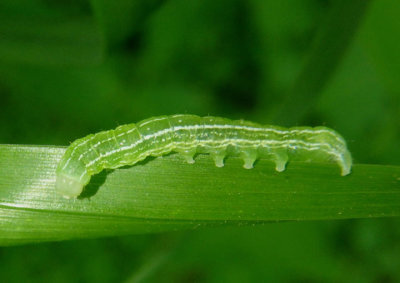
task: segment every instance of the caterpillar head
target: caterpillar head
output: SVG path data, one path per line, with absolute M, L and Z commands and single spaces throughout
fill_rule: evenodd
M 56 191 L 65 198 L 69 199 L 70 198 L 77 197 L 82 193 L 84 185 L 79 180 L 79 179 L 74 178 L 65 174 L 57 174 L 56 183 Z

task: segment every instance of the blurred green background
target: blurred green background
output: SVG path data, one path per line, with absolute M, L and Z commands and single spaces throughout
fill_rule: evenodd
M 326 125 L 339 131 L 346 139 L 356 163 L 367 163 L 400 165 L 400 20 L 400 6 L 397 0 L 306 1 L 224 0 L 169 0 L 118 0 L 114 1 L 96 0 L 0 0 L 0 143 L 66 145 L 78 137 L 156 115 L 182 113 L 222 116 L 290 126 L 299 125 Z M 230 227 L 94 240 L 74 241 L 0 248 L 0 277 L 5 282 L 247 282 L 400 282 L 400 223 L 399 218 L 288 223 L 272 223 L 261 226 Z

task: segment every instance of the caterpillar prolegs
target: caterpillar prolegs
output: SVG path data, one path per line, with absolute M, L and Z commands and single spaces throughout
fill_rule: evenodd
M 224 118 L 210 116 L 206 117 L 201 117 L 194 115 L 179 114 L 175 115 L 149 118 L 138 123 L 119 126 L 114 130 L 104 131 L 84 137 L 75 141 L 68 147 L 57 168 L 56 190 L 62 195 L 67 198 L 79 196 L 85 185 L 89 183 L 91 176 L 107 168 L 115 169 L 127 165 L 132 165 L 150 156 L 159 156 L 174 152 L 180 153 L 188 163 L 194 163 L 194 154 L 199 153 L 210 154 L 218 167 L 224 166 L 224 158 L 228 155 L 240 156 L 244 162 L 244 168 L 250 169 L 258 157 L 266 158 L 274 161 L 276 165 L 276 170 L 280 172 L 284 170 L 289 159 L 303 161 L 337 162 L 341 169 L 341 174 L 346 175 L 350 173 L 352 162 L 351 155 L 347 148 L 345 140 L 335 131 L 326 127 L 299 127 L 287 128 L 259 124 L 241 120 L 234 121 Z

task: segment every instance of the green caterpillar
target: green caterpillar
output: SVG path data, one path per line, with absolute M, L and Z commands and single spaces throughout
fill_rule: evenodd
M 119 126 L 114 130 L 104 131 L 84 137 L 75 141 L 68 147 L 57 168 L 56 190 L 62 195 L 67 198 L 80 196 L 84 186 L 88 184 L 92 175 L 96 174 L 106 168 L 114 169 L 127 165 L 132 165 L 150 156 L 159 156 L 167 154 L 173 151 L 182 154 L 188 163 L 195 163 L 193 158 L 196 153 L 203 153 L 210 154 L 215 161 L 216 166 L 220 167 L 224 166 L 224 158 L 228 155 L 240 156 L 244 161 L 244 168 L 250 169 L 258 157 L 267 158 L 275 162 L 277 171 L 283 171 L 289 159 L 308 161 L 337 162 L 341 169 L 341 174 L 346 175 L 350 173 L 352 162 L 351 155 L 347 148 L 345 140 L 334 130 L 324 127 L 295 127 L 287 129 L 275 126 L 266 126 L 242 120 L 234 121 L 225 118 L 215 117 L 201 117 L 194 115 L 174 115 L 149 118 L 138 123 Z

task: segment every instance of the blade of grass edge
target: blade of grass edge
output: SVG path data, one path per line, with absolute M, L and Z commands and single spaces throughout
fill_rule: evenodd
M 341 0 L 339 1 L 334 1 L 330 12 L 326 20 L 321 26 L 314 39 L 302 70 L 287 94 L 283 104 L 272 115 L 272 120 L 285 126 L 291 126 L 301 122 L 304 117 L 314 105 L 319 95 L 331 77 L 342 60 L 367 10 L 370 0 L 357 0 L 351 1 Z

